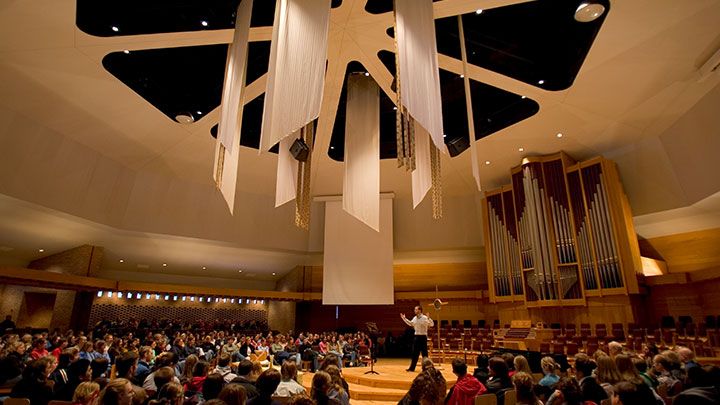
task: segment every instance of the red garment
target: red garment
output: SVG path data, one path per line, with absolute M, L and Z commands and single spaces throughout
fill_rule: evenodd
M 202 390 L 203 384 L 206 378 L 205 376 L 201 377 L 194 377 L 188 382 L 184 385 L 184 389 L 187 393 L 188 391 L 195 392 L 201 392 Z
M 34 360 L 36 360 L 49 355 L 48 351 L 45 349 L 43 349 L 39 351 L 36 349 L 34 349 L 30 354 L 31 358 Z
M 54 349 L 51 354 L 59 361 L 59 357 L 62 351 L 63 350 L 59 347 L 58 347 Z
M 487 388 L 472 375 L 467 374 L 457 379 L 456 383 L 452 389 L 452 393 L 450 398 L 446 405 L 474 405 L 474 398 L 487 392 Z

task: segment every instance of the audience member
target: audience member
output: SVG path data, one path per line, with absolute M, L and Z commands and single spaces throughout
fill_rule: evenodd
M 237 376 L 230 383 L 236 383 L 242 385 L 246 392 L 248 400 L 255 397 L 259 394 L 257 389 L 252 378 L 253 368 L 253 363 L 249 360 L 246 359 L 239 362 L 237 369 Z
M 130 383 L 127 379 L 122 378 L 118 378 L 109 382 L 100 392 L 98 401 L 99 405 L 131 405 L 134 392 Z
M 29 398 L 31 405 L 46 405 L 54 397 L 52 381 L 48 380 L 48 377 L 53 370 L 55 365 L 55 358 L 51 356 L 47 356 L 33 361 L 23 369 L 22 379 L 13 386 L 9 397 L 18 398 Z
M 218 399 L 223 401 L 226 405 L 245 405 L 247 398 L 247 394 L 245 389 L 242 385 L 238 384 L 228 384 L 219 392 Z
M 575 354 L 575 364 L 574 366 L 576 378 L 581 389 L 582 399 L 584 401 L 592 401 L 598 404 L 603 400 L 608 398 L 606 391 L 600 386 L 592 374 L 594 369 L 596 368 L 596 364 L 584 353 Z
M 100 386 L 96 383 L 87 381 L 79 384 L 76 388 L 73 394 L 72 399 L 72 405 L 95 405 L 98 403 L 98 399 L 100 392 Z
M 282 363 L 281 370 L 281 381 L 273 395 L 287 397 L 306 392 L 305 388 L 296 381 L 297 375 L 297 368 L 294 362 L 287 360 Z
M 280 383 L 281 379 L 281 374 L 276 369 L 270 368 L 260 374 L 260 375 L 256 381 L 256 387 L 258 391 L 258 395 L 255 397 L 247 401 L 247 405 L 280 405 L 280 402 L 272 399 L 272 396 Z
M 454 359 L 452 362 L 452 372 L 458 377 L 456 382 L 449 392 L 445 403 L 449 405 L 473 405 L 475 396 L 483 394 L 487 392 L 487 388 L 472 375 L 467 374 L 467 364 L 461 359 Z
M 516 404 L 521 405 L 544 405 L 536 396 L 533 389 L 534 383 L 531 374 L 523 371 L 518 371 L 513 375 L 512 380 L 516 393 Z

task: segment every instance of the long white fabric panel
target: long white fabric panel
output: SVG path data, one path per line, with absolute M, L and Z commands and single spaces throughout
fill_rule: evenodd
M 416 208 L 422 201 L 430 189 L 432 185 L 431 163 L 430 156 L 430 135 L 421 127 L 415 127 L 416 168 L 412 171 L 411 178 L 412 182 L 413 208 Z
M 348 78 L 347 91 L 347 107 L 345 131 L 345 168 L 343 190 L 343 208 L 347 212 L 376 231 L 379 231 L 380 201 L 379 115 L 379 88 L 373 78 L 360 74 L 353 74 Z
M 432 0 L 396 0 L 395 5 L 398 55 L 399 59 L 401 99 L 409 114 L 423 127 L 427 130 L 437 148 L 444 152 L 446 148 L 443 139 L 442 109 L 435 33 Z
M 267 83 L 265 98 L 260 150 L 267 151 L 282 139 L 301 128 L 319 116 L 322 99 L 327 52 L 327 41 L 331 0 L 278 0 L 276 6 Z
M 238 7 L 233 42 L 229 47 L 228 52 L 221 105 L 220 118 L 214 157 L 214 180 L 220 184 L 220 190 L 232 214 L 234 210 L 234 206 L 239 160 L 239 147 L 244 100 L 243 95 L 244 91 L 249 31 L 253 0 L 243 0 Z M 220 160 L 221 144 L 224 148 L 223 156 Z M 222 170 L 218 170 L 218 164 L 222 164 Z M 222 176 L 219 180 L 218 175 Z
M 341 201 L 327 201 L 325 207 L 325 222 L 323 280 L 323 304 L 329 305 L 354 304 L 360 305 L 373 304 L 394 304 L 393 255 L 392 199 L 384 198 L 380 200 L 380 232 L 375 231 L 358 221 L 343 210 Z
M 296 198 L 297 189 L 298 161 L 292 155 L 289 150 L 297 136 L 289 136 L 280 141 L 279 147 L 277 171 L 276 190 L 276 199 L 275 206 L 278 207 Z

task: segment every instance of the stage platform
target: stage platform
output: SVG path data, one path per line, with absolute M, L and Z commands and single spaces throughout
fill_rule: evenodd
M 343 376 L 349 385 L 350 397 L 353 404 L 395 404 L 403 397 L 410 387 L 412 380 L 421 372 L 420 363 L 415 372 L 406 372 L 410 359 L 396 359 L 380 358 L 375 365 L 374 370 L 380 374 L 364 374 L 370 370 L 370 366 L 360 367 L 346 367 L 342 369 Z M 452 373 L 450 364 L 442 364 L 441 371 L 448 382 L 448 388 L 453 385 L 457 377 Z M 314 373 L 305 372 L 302 379 L 303 384 L 309 391 Z M 469 371 L 472 372 L 473 367 L 469 367 Z

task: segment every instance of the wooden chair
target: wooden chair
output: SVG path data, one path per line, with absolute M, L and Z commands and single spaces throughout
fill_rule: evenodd
M 74 402 L 70 401 L 53 400 L 49 401 L 48 405 L 69 405 L 74 404 L 72 403 Z
M 3 401 L 3 405 L 30 405 L 30 400 L 27 398 L 7 398 Z
M 497 398 L 495 394 L 483 394 L 485 395 L 480 395 L 476 396 L 474 401 L 474 405 L 497 405 Z
M 514 389 L 510 389 L 505 391 L 503 405 L 516 405 L 517 399 L 516 391 Z

